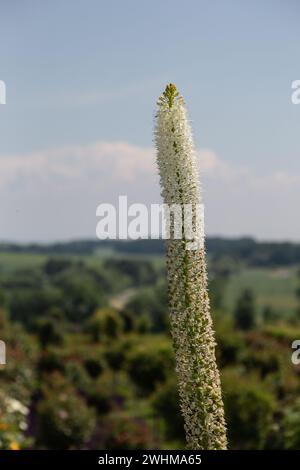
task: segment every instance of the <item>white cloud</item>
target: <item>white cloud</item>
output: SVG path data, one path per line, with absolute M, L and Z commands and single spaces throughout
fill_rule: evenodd
M 80 146 L 69 146 L 41 151 L 26 155 L 13 155 L 0 157 L 0 187 L 12 183 L 15 179 L 26 178 L 39 178 L 42 180 L 49 179 L 54 176 L 59 176 L 69 180 L 74 180 L 81 177 L 86 174 L 98 177 L 99 181 L 104 174 L 108 175 L 112 181 L 133 181 L 136 177 L 153 172 L 153 168 L 154 152 L 152 148 L 143 148 L 132 145 L 125 142 L 97 142 L 93 144 Z
M 209 149 L 202 149 L 197 152 L 199 159 L 199 166 L 200 174 L 206 175 L 226 181 L 231 181 L 242 177 L 249 174 L 249 170 L 247 168 L 240 166 L 235 166 L 229 163 L 224 161 L 217 156 L 215 152 Z
M 154 148 L 141 147 L 124 142 L 109 142 L 101 141 L 92 144 L 77 146 L 68 146 L 40 151 L 25 155 L 0 156 L 0 219 L 1 225 L 0 238 L 12 238 L 22 240 L 72 238 L 87 236 L 93 237 L 96 223 L 95 210 L 100 202 L 115 202 L 120 194 L 127 194 L 130 202 L 152 203 L 160 200 Z M 205 199 L 207 228 L 208 233 L 232 235 L 253 235 L 265 238 L 297 238 L 300 231 L 300 224 L 297 218 L 298 204 L 300 193 L 300 175 L 277 170 L 264 175 L 259 175 L 247 167 L 232 164 L 223 160 L 211 150 L 203 149 L 199 151 L 199 164 Z

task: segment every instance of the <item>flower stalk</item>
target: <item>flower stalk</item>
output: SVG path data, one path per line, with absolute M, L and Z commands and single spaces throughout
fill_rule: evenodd
M 168 289 L 171 332 L 175 352 L 181 411 L 183 415 L 188 448 L 196 450 L 210 450 L 227 449 L 226 430 L 219 374 L 215 357 L 215 342 L 207 288 L 207 277 L 204 244 L 198 244 L 192 247 L 186 237 L 185 216 L 184 205 L 192 205 L 192 230 L 196 240 L 199 229 L 195 210 L 202 202 L 192 134 L 184 101 L 173 84 L 169 84 L 158 101 L 158 109 L 156 117 L 155 138 L 157 150 L 157 160 L 164 203 L 170 207 L 175 204 L 181 206 L 182 228 L 182 238 L 171 237 L 166 241 Z

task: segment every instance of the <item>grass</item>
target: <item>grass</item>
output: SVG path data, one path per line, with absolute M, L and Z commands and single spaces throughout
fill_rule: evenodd
M 39 267 L 47 260 L 47 256 L 42 254 L 20 253 L 0 252 L 0 272 L 12 272 L 16 270 L 23 269 Z
M 298 304 L 295 292 L 298 286 L 300 286 L 300 280 L 297 276 L 297 269 L 294 267 L 289 267 L 268 269 L 262 268 L 250 268 L 246 267 L 230 277 L 227 286 L 225 296 L 225 307 L 232 311 L 240 294 L 244 289 L 248 288 L 253 291 L 259 312 L 266 306 L 270 306 L 276 310 L 289 314 L 297 308 Z
M 79 261 L 82 260 L 92 267 L 97 266 L 103 262 L 109 255 L 108 253 L 104 254 L 104 252 L 100 254 L 98 252 L 93 255 L 57 254 L 53 255 L 32 253 L 4 252 L 0 252 L 0 272 L 12 272 L 18 270 L 26 269 L 35 268 L 41 267 L 49 258 L 66 258 Z

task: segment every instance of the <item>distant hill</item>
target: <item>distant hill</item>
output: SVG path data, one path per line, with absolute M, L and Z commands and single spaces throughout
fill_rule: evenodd
M 206 249 L 209 256 L 213 259 L 220 259 L 226 257 L 236 261 L 243 261 L 249 265 L 258 266 L 282 266 L 300 264 L 300 243 L 284 242 L 259 242 L 251 238 L 243 238 L 233 239 L 218 237 L 208 237 L 206 240 Z M 128 241 L 114 240 L 105 241 L 91 240 L 84 240 L 52 243 L 48 244 L 30 244 L 0 243 L 0 252 L 28 253 L 32 253 L 52 255 L 89 255 L 94 254 L 97 250 L 108 248 L 120 254 L 137 254 L 141 255 L 145 254 L 160 255 L 164 253 L 164 242 L 161 240 L 152 240 L 147 240 Z

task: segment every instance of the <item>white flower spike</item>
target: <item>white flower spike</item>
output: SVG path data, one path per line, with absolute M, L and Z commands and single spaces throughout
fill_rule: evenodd
M 215 342 L 207 289 L 207 278 L 204 245 L 199 246 L 192 250 L 188 246 L 183 230 L 182 239 L 167 239 L 167 267 L 169 302 L 171 329 L 176 358 L 176 369 L 178 376 L 180 404 L 184 420 L 188 448 L 196 450 L 217 450 L 226 449 L 227 443 L 224 413 L 219 374 L 215 357 Z M 183 99 L 179 94 L 175 85 L 169 84 L 159 99 L 156 119 L 155 138 L 157 150 L 157 160 L 164 204 L 191 204 L 194 208 L 201 203 L 201 194 L 199 186 L 197 166 L 191 129 L 188 121 L 187 112 Z M 181 216 L 184 220 L 184 209 Z M 194 231 L 198 228 L 195 223 Z

